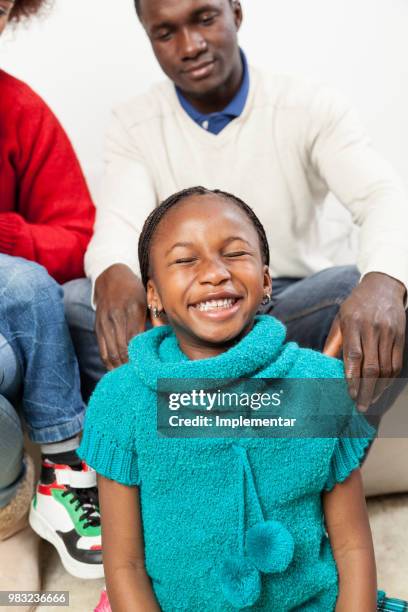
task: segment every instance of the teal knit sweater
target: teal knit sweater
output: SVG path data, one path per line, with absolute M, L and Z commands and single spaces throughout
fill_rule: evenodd
M 337 571 L 324 525 L 321 494 L 346 478 L 360 464 L 372 433 L 364 419 L 353 418 L 353 428 L 357 422 L 362 437 L 336 438 L 230 438 L 170 439 L 157 436 L 156 388 L 158 379 L 181 378 L 343 378 L 344 374 L 341 362 L 285 341 L 285 327 L 271 316 L 258 316 L 251 332 L 227 352 L 210 359 L 191 361 L 181 352 L 171 327 L 159 327 L 134 338 L 129 347 L 130 363 L 107 374 L 94 392 L 87 413 L 79 455 L 100 474 L 126 485 L 139 485 L 145 542 L 146 568 L 163 612 L 230 612 L 241 609 L 285 612 L 291 610 L 326 612 L 334 611 L 338 590 Z M 353 412 L 353 405 L 345 392 L 343 404 L 337 407 L 342 414 Z

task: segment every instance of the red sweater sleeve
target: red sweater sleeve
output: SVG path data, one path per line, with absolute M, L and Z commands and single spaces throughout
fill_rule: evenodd
M 83 175 L 71 144 L 56 118 L 42 100 L 27 88 L 28 104 L 21 103 L 21 90 L 12 127 L 8 132 L 5 174 L 7 185 L 4 193 L 15 199 L 13 207 L 0 203 L 0 252 L 29 259 L 43 265 L 54 278 L 61 283 L 84 275 L 83 261 L 86 248 L 92 234 L 94 218 L 94 207 Z M 11 190 L 10 183 L 15 183 Z

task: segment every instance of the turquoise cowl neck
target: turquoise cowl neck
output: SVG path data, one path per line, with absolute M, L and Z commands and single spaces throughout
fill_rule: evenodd
M 295 343 L 285 343 L 286 329 L 276 318 L 264 315 L 256 316 L 252 330 L 235 345 L 218 356 L 200 360 L 189 360 L 180 348 L 176 337 L 171 327 L 167 326 L 158 327 L 134 338 L 131 342 L 129 348 L 130 361 L 138 377 L 144 384 L 152 389 L 156 389 L 158 379 L 186 378 L 205 379 L 257 378 L 262 377 L 277 378 L 284 377 L 296 360 L 298 348 Z

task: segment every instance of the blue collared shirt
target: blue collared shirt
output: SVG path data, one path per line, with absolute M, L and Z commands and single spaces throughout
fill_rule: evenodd
M 242 50 L 240 51 L 243 67 L 243 79 L 239 90 L 231 101 L 222 111 L 208 114 L 203 114 L 193 107 L 191 103 L 187 101 L 179 89 L 176 86 L 176 91 L 180 104 L 193 121 L 195 121 L 199 126 L 215 135 L 219 134 L 232 120 L 240 116 L 245 106 L 248 97 L 250 80 L 249 79 L 249 73 L 247 61 L 245 55 Z

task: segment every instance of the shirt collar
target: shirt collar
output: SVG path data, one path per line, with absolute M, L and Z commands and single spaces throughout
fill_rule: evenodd
M 239 117 L 244 109 L 248 95 L 250 82 L 248 65 L 246 57 L 243 51 L 240 48 L 240 52 L 243 68 L 243 78 L 239 90 L 227 106 L 221 111 L 214 113 L 205 114 L 201 113 L 185 98 L 180 89 L 176 86 L 176 91 L 180 104 L 189 116 L 196 122 L 201 122 L 217 115 L 224 115 L 233 118 Z

